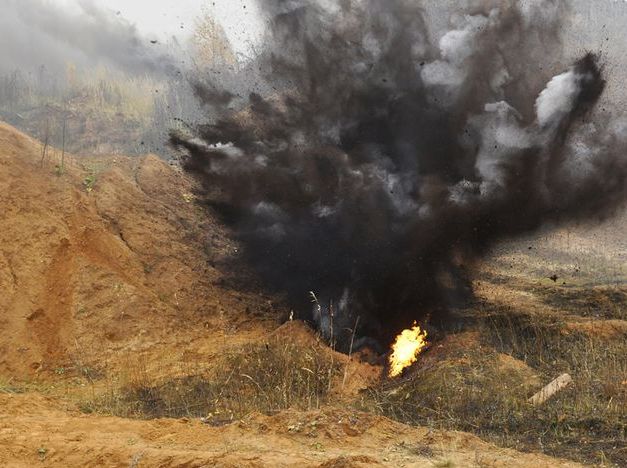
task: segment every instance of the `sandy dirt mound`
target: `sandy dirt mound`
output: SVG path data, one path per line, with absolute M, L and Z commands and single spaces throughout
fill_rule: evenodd
M 185 349 L 200 349 L 215 336 L 248 328 L 267 330 L 263 318 L 271 316 L 273 306 L 258 294 L 229 288 L 221 263 L 232 257 L 237 249 L 206 209 L 194 202 L 192 181 L 153 155 L 134 160 L 118 156 L 96 160 L 66 156 L 65 170 L 54 169 L 54 161 L 41 162 L 41 146 L 36 142 L 5 125 L 0 125 L 0 204 L 6 208 L 0 215 L 0 279 L 4 289 L 0 299 L 0 319 L 4 332 L 0 340 L 0 369 L 19 378 L 81 366 L 115 366 L 121 353 L 149 353 L 163 365 L 163 357 Z
M 136 421 L 117 418 L 82 415 L 56 409 L 56 402 L 40 397 L 14 395 L 0 397 L 0 460 L 4 466 L 129 466 L 164 467 L 168 466 L 275 467 L 301 466 L 306 467 L 355 467 L 378 466 L 404 467 L 454 466 L 532 467 L 543 466 L 562 467 L 579 465 L 546 457 L 497 448 L 469 434 L 433 431 L 422 428 L 411 428 L 384 418 L 347 410 L 333 409 L 305 413 L 288 411 L 272 416 L 252 415 L 239 422 L 220 427 L 211 427 L 195 420 L 168 420 Z

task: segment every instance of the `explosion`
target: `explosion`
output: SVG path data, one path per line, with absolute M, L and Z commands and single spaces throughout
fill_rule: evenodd
M 389 377 L 396 377 L 400 375 L 404 369 L 415 363 L 419 355 L 425 348 L 428 344 L 427 339 L 427 332 L 423 330 L 415 322 L 412 328 L 403 330 L 397 337 L 391 349 L 392 351 L 389 357 Z
M 557 0 L 480 0 L 449 4 L 449 23 L 438 22 L 447 12 L 430 10 L 442 2 L 359 0 L 265 0 L 260 3 L 270 25 L 259 54 L 225 79 L 225 70 L 200 76 L 194 86 L 207 112 L 207 122 L 195 128 L 191 135 L 172 134 L 172 144 L 186 153 L 185 167 L 203 182 L 210 201 L 244 245 L 243 254 L 269 287 L 286 294 L 298 317 L 315 322 L 323 335 L 348 351 L 353 325 L 358 322 L 356 347 L 370 339 L 385 348 L 405 325 L 430 315 L 433 325 L 472 296 L 467 266 L 503 238 L 523 234 L 550 223 L 609 215 L 627 195 L 627 126 L 616 114 L 594 109 L 605 88 L 603 69 L 594 53 L 565 59 L 560 41 L 561 24 L 569 17 L 568 2 Z M 319 290 L 320 307 L 312 308 L 306 293 Z M 329 337 L 330 329 L 341 331 Z

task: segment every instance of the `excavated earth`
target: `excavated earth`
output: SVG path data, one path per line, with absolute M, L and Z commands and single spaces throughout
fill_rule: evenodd
M 207 206 L 200 202 L 193 180 L 153 155 L 133 159 L 119 156 L 93 158 L 64 155 L 52 148 L 42 157 L 42 144 L 6 125 L 0 125 L 0 325 L 0 466 L 190 466 L 276 467 L 283 466 L 356 467 L 375 466 L 500 466 L 504 467 L 579 466 L 572 462 L 497 447 L 469 434 L 407 426 L 380 416 L 354 411 L 346 402 L 362 388 L 376 384 L 381 374 L 380 366 L 353 361 L 333 404 L 314 411 L 287 410 L 270 415 L 254 413 L 232 423 L 213 427 L 196 418 L 139 420 L 85 413 L 78 408 L 78 397 L 106 384 L 108 377 L 125 371 L 131 362 L 140 362 L 150 378 L 170 378 L 183 373 L 187 363 L 208 367 L 229 348 L 259 343 L 274 335 L 305 344 L 317 342 L 315 334 L 300 322 L 285 322 L 290 312 L 279 298 L 267 294 L 238 258 L 239 248 Z M 498 281 L 478 292 L 498 297 Z M 503 355 L 503 366 L 515 370 L 520 363 Z M 573 327 L 591 326 L 585 321 L 573 321 Z M 333 352 L 338 362 L 346 363 L 347 357 Z

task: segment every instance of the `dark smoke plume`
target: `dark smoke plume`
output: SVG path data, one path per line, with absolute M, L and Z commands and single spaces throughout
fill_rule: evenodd
M 287 1 L 262 1 L 271 20 L 265 48 L 250 70 L 260 70 L 263 79 L 277 90 L 273 95 L 250 94 L 239 112 L 236 93 L 217 83 L 198 84 L 198 95 L 217 118 L 198 128 L 194 139 L 173 134 L 172 143 L 188 152 L 186 166 L 205 182 L 216 203 L 246 245 L 246 255 L 270 285 L 288 291 L 295 306 L 305 313 L 312 310 L 307 291 L 315 291 L 322 305 L 309 314 L 326 334 L 332 309 L 335 330 L 351 327 L 360 316 L 360 335 L 386 340 L 416 319 L 440 316 L 467 287 L 463 267 L 500 239 L 538 228 L 544 222 L 606 215 L 626 197 L 627 126 L 600 116 L 591 119 L 593 108 L 606 85 L 595 56 L 589 53 L 570 66 L 560 64 L 560 22 L 569 12 L 558 0 L 467 2 L 467 12 L 451 15 L 451 29 L 434 42 L 424 10 L 417 2 L 397 0 Z

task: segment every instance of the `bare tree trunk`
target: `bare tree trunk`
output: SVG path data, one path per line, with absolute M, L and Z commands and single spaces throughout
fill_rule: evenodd
M 41 166 L 43 167 L 44 162 L 48 151 L 49 135 L 50 130 L 49 119 L 46 119 L 45 124 L 44 136 L 43 143 L 42 153 Z
M 64 170 L 65 147 L 66 133 L 66 129 L 67 119 L 64 111 L 64 113 L 62 131 L 62 151 L 60 169 L 62 173 Z

